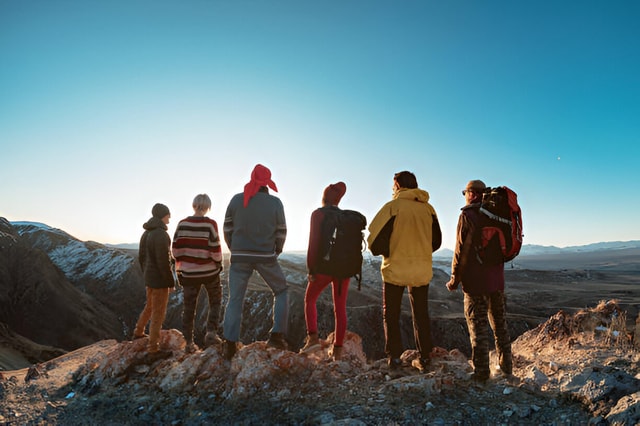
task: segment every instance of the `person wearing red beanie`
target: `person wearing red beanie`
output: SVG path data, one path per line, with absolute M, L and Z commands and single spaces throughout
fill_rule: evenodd
M 307 332 L 307 337 L 304 345 L 299 353 L 306 354 L 319 350 L 321 346 L 318 334 L 317 315 L 317 301 L 320 295 L 328 285 L 332 283 L 332 292 L 334 307 L 334 321 L 335 325 L 333 346 L 331 352 L 333 359 L 338 360 L 342 355 L 342 348 L 347 326 L 347 317 L 346 308 L 350 277 L 342 278 L 333 276 L 326 268 L 326 264 L 321 261 L 323 255 L 323 225 L 325 218 L 339 210 L 338 205 L 347 190 L 344 182 L 337 182 L 326 187 L 323 192 L 322 207 L 315 210 L 311 216 L 310 234 L 307 254 L 308 282 L 305 294 L 305 317 Z

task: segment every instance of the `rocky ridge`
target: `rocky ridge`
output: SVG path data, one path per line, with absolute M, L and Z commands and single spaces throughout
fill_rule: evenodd
M 332 362 L 328 356 L 330 336 L 319 351 L 308 356 L 267 347 L 264 341 L 243 345 L 231 362 L 222 359 L 219 348 L 211 347 L 189 354 L 184 351 L 185 342 L 179 330 L 162 331 L 162 345 L 169 352 L 165 359 L 150 361 L 145 357 L 145 340 L 119 342 L 106 340 L 28 369 L 2 373 L 0 413 L 0 422 L 8 424 L 60 424 L 71 425 L 94 424 L 161 424 L 184 425 L 217 424 L 255 424 L 402 425 L 417 424 L 450 425 L 519 424 L 556 425 L 633 425 L 640 422 L 640 367 L 639 336 L 628 333 L 623 321 L 625 314 L 613 300 L 571 315 L 560 312 L 538 327 L 520 336 L 514 343 L 514 376 L 507 379 L 495 370 L 489 382 L 480 384 L 468 379 L 471 369 L 468 358 L 458 350 L 433 349 L 429 371 L 422 375 L 409 365 L 416 353 L 410 349 L 402 355 L 406 366 L 396 371 L 389 370 L 384 360 L 367 361 L 359 335 L 348 332 L 342 360 Z

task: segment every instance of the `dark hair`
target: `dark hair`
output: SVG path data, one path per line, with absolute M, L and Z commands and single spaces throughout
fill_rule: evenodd
M 418 188 L 417 180 L 414 174 L 408 171 L 402 171 L 394 174 L 394 179 L 398 184 L 402 188 L 413 189 Z

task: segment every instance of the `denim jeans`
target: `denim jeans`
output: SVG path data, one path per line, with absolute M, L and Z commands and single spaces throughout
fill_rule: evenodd
M 249 280 L 255 269 L 270 288 L 274 296 L 273 317 L 273 326 L 270 332 L 287 334 L 289 305 L 288 296 L 288 285 L 279 263 L 276 261 L 264 263 L 236 262 L 231 262 L 229 273 L 229 297 L 225 312 L 223 323 L 223 333 L 226 340 L 236 342 L 240 339 L 241 326 L 244 301 Z

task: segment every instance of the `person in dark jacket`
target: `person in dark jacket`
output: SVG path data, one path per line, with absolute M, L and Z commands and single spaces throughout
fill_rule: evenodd
M 148 351 L 152 355 L 159 353 L 160 331 L 165 318 L 169 294 L 175 287 L 175 282 L 172 270 L 172 259 L 170 249 L 171 241 L 167 231 L 170 218 L 170 212 L 168 207 L 159 203 L 152 207 L 152 217 L 142 226 L 145 230 L 141 237 L 139 248 L 139 260 L 143 273 L 146 289 L 146 303 L 135 327 L 133 335 L 134 339 L 146 337 L 145 328 L 149 322 Z
M 278 190 L 271 178 L 271 171 L 259 163 L 253 169 L 250 180 L 245 186 L 243 192 L 235 195 L 229 203 L 225 215 L 223 230 L 224 238 L 231 252 L 229 278 L 229 296 L 223 322 L 223 356 L 229 360 L 234 356 L 240 336 L 243 306 L 249 280 L 254 271 L 258 272 L 274 294 L 273 324 L 267 344 L 272 347 L 285 350 L 289 348 L 286 339 L 288 323 L 288 285 L 284 274 L 278 262 L 278 257 L 283 249 L 287 230 L 283 206 L 280 199 L 270 194 L 268 189 Z
M 512 358 L 510 338 L 507 327 L 506 316 L 506 301 L 504 291 L 505 284 L 503 263 L 489 265 L 481 263 L 475 251 L 475 244 L 481 231 L 481 214 L 479 210 L 486 185 L 480 180 L 471 180 L 462 192 L 466 202 L 459 217 L 454 254 L 452 261 L 451 278 L 446 285 L 449 291 L 455 291 L 461 283 L 464 294 L 464 311 L 469 331 L 474 369 L 472 379 L 481 382 L 488 380 L 490 376 L 489 351 L 489 323 L 493 330 L 500 371 L 508 378 L 512 373 Z
M 332 210 L 340 211 L 338 205 L 347 190 L 344 182 L 338 182 L 325 188 L 322 199 L 322 207 L 315 210 L 311 215 L 310 232 L 307 255 L 308 282 L 305 294 L 305 317 L 307 332 L 307 336 L 304 347 L 299 352 L 303 354 L 314 352 L 321 347 L 318 335 L 317 314 L 317 301 L 320 295 L 328 285 L 332 283 L 332 292 L 334 307 L 334 321 L 335 325 L 334 340 L 331 351 L 331 355 L 334 360 L 340 359 L 342 355 L 342 348 L 347 326 L 347 314 L 346 309 L 350 277 L 344 278 L 332 276 L 330 271 L 324 270 L 321 258 L 324 254 L 322 245 L 323 225 L 326 215 L 332 214 Z
M 428 304 L 428 292 L 433 273 L 432 254 L 441 247 L 441 230 L 435 209 L 429 202 L 430 197 L 428 192 L 419 188 L 415 175 L 407 170 L 394 174 L 393 199 L 382 207 L 371 222 L 369 229 L 368 244 L 373 255 L 383 255 L 381 270 L 383 282 L 383 316 L 386 343 L 385 347 L 389 369 L 396 369 L 402 365 L 400 357 L 403 352 L 400 324 L 401 307 L 404 289 L 408 288 L 412 312 L 415 344 L 420 356 L 412 361 L 412 366 L 424 373 L 430 362 L 430 354 L 433 348 Z

